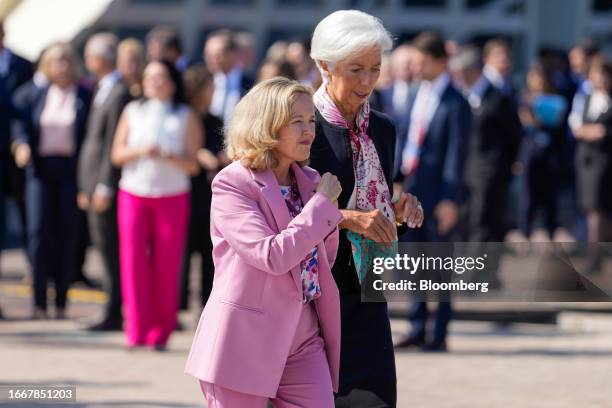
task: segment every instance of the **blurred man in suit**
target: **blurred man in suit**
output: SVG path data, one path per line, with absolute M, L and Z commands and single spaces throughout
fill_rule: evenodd
M 455 75 L 471 107 L 473 116 L 466 169 L 466 184 L 469 194 L 467 206 L 468 217 L 467 240 L 478 243 L 473 250 L 488 254 L 487 270 L 489 289 L 501 287 L 498 275 L 499 255 L 498 246 L 485 244 L 489 242 L 503 242 L 508 230 L 507 215 L 510 186 L 512 179 L 512 167 L 516 160 L 522 137 L 522 128 L 513 96 L 501 83 L 496 84 L 489 71 L 482 69 L 479 49 L 474 46 L 465 46 L 450 62 L 451 70 Z
M 25 222 L 25 206 L 23 202 L 24 172 L 17 169 L 11 156 L 9 147 L 10 143 L 10 116 L 8 107 L 11 105 L 10 101 L 15 90 L 33 77 L 33 66 L 31 62 L 16 54 L 4 46 L 4 24 L 0 19 L 0 81 L 2 89 L 0 89 L 2 101 L 0 108 L 0 208 L 0 251 L 3 244 L 5 218 L 4 197 L 10 195 L 19 196 L 18 205 L 21 210 L 22 222 Z
M 10 159 L 9 152 L 10 129 L 10 125 L 13 115 L 13 111 L 10 96 L 5 78 L 0 77 L 0 163 L 2 164 L 0 167 L 0 250 L 2 249 L 5 232 L 6 219 L 5 210 L 5 187 L 7 174 L 7 170 L 4 165 Z
M 413 47 L 409 44 L 401 44 L 392 52 L 390 61 L 393 80 L 392 105 L 392 111 L 390 113 L 395 123 L 401 123 L 407 112 L 410 93 L 410 88 L 412 84 L 413 78 L 411 66 L 413 51 Z
M 447 69 L 448 56 L 443 38 L 438 33 L 424 32 L 413 41 L 415 51 L 413 57 L 418 76 L 422 78 L 418 91 L 409 104 L 406 128 L 409 132 L 403 142 L 401 171 L 404 176 L 404 190 L 418 197 L 424 209 L 425 220 L 421 229 L 411 230 L 400 238 L 404 242 L 441 242 L 449 240 L 458 219 L 458 210 L 463 194 L 463 165 L 465 161 L 470 128 L 471 109 L 462 95 L 452 84 Z M 415 301 L 410 314 L 411 334 L 398 343 L 397 347 L 421 346 L 425 351 L 446 351 L 447 326 L 451 317 L 451 302 L 439 302 L 433 335 L 427 340 L 426 326 L 429 315 L 426 301 Z
M 516 99 L 515 91 L 510 78 L 512 62 L 509 44 L 504 39 L 498 38 L 494 38 L 485 43 L 483 50 L 483 59 L 484 65 L 483 70 L 483 74 L 494 87 L 505 95 Z
M 412 47 L 408 44 L 401 44 L 388 56 L 384 54 L 381 69 L 381 74 L 374 93 L 370 100 L 373 108 L 389 115 L 396 125 L 405 124 L 404 118 L 407 113 L 408 105 L 413 77 L 411 69 L 411 63 Z M 399 129 L 397 133 L 402 133 Z
M 236 41 L 234 32 L 224 29 L 211 33 L 207 38 L 204 48 L 204 59 L 208 69 L 213 73 L 214 85 L 214 90 L 213 97 L 210 108 L 210 113 L 218 117 L 227 124 L 235 106 L 238 102 L 254 84 L 254 80 L 244 73 L 243 67 L 240 63 L 240 48 Z
M 402 178 L 400 170 L 402 159 L 402 150 L 408 131 L 407 126 L 409 122 L 407 119 L 409 103 L 416 95 L 418 88 L 416 84 L 419 79 L 414 76 L 412 56 L 414 52 L 413 46 L 408 43 L 400 44 L 392 53 L 390 62 L 393 81 L 390 97 L 391 103 L 390 102 L 391 109 L 388 113 L 395 122 L 397 134 L 396 139 L 396 146 L 394 166 L 394 178 Z
M 472 110 L 473 115 L 468 156 L 466 167 L 466 183 L 470 193 L 469 208 L 469 240 L 476 242 L 503 242 L 507 230 L 505 213 L 512 175 L 511 168 L 517 157 L 522 135 L 522 129 L 515 102 L 504 81 L 497 81 L 491 74 L 491 69 L 481 69 L 480 56 L 477 47 L 464 47 L 451 62 L 452 70 L 456 72 Z M 498 42 L 496 53 L 504 52 Z M 503 60 L 510 61 L 507 55 Z
M 147 61 L 164 60 L 172 62 L 179 71 L 183 71 L 191 65 L 191 59 L 183 53 L 182 44 L 178 31 L 172 27 L 160 25 L 155 27 L 147 34 L 146 43 Z
M 4 46 L 4 34 L 3 22 L 0 20 L 0 77 L 3 77 L 7 81 L 5 85 L 10 93 L 33 77 L 33 66 L 31 62 L 16 54 Z
M 578 44 L 571 49 L 568 55 L 568 59 L 570 64 L 571 75 L 571 79 L 574 84 L 576 91 L 573 97 L 572 102 L 571 111 L 568 119 L 569 125 L 572 130 L 581 126 L 584 113 L 584 109 L 587 99 L 591 93 L 592 89 L 592 85 L 587 76 L 587 72 L 593 57 L 599 52 L 599 48 L 598 44 L 591 40 L 587 39 Z
M 146 61 L 142 44 L 139 40 L 130 37 L 125 39 L 120 42 L 117 48 L 117 69 L 130 92 L 132 99 L 139 99 L 142 95 L 142 81 L 143 73 Z
M 97 81 L 92 107 L 88 123 L 86 136 L 79 159 L 78 176 L 78 203 L 80 208 L 87 211 L 91 237 L 101 254 L 109 282 L 109 299 L 103 319 L 87 329 L 96 331 L 107 330 L 122 330 L 120 275 L 119 266 L 116 197 L 120 171 L 111 164 L 111 150 L 116 126 L 123 109 L 129 100 L 129 92 L 120 75 L 115 69 L 116 54 L 118 39 L 111 33 L 100 33 L 91 37 L 85 46 L 85 60 L 87 68 Z

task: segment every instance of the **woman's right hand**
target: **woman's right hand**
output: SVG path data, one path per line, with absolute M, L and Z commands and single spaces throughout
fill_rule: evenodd
M 145 158 L 157 158 L 161 156 L 161 153 L 159 148 L 155 145 L 151 145 L 143 148 L 140 151 L 140 157 Z
M 336 176 L 328 172 L 323 174 L 319 183 L 316 189 L 316 191 L 321 193 L 325 195 L 329 200 L 333 202 L 337 200 L 342 190 L 341 185 Z
M 208 171 L 213 171 L 218 169 L 220 165 L 220 162 L 216 155 L 215 155 L 209 150 L 205 148 L 200 148 L 197 152 L 197 159 L 200 166 L 204 169 Z
M 18 168 L 24 168 L 30 163 L 31 159 L 31 151 L 30 146 L 26 143 L 21 143 L 16 147 L 14 156 L 15 158 L 15 162 Z

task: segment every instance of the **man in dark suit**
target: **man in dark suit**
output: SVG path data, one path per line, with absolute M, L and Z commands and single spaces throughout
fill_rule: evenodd
M 9 152 L 10 129 L 10 125 L 13 115 L 13 110 L 9 92 L 5 78 L 0 77 L 0 165 L 0 250 L 2 249 L 5 232 L 5 222 L 6 218 L 5 211 L 5 186 L 7 181 L 7 170 L 4 165 L 10 159 Z
M 487 65 L 488 69 L 482 69 L 480 53 L 477 47 L 465 46 L 451 61 L 451 67 L 472 109 L 473 118 L 466 170 L 466 182 L 469 198 L 467 204 L 468 220 L 467 237 L 469 241 L 477 243 L 473 250 L 488 254 L 487 269 L 487 279 L 490 289 L 502 286 L 498 277 L 499 253 L 495 246 L 488 246 L 486 242 L 503 242 L 508 229 L 507 205 L 512 177 L 512 166 L 516 160 L 522 136 L 522 129 L 513 92 L 498 79 L 503 77 L 493 64 Z M 508 48 L 499 40 L 492 40 L 497 53 L 509 52 Z M 495 58 L 507 61 L 503 65 L 509 65 L 510 58 L 497 55 Z M 491 46 L 486 61 L 491 58 Z M 500 75 L 491 74 L 492 69 Z
M 413 75 L 412 58 L 414 51 L 413 47 L 407 42 L 398 46 L 393 52 L 390 61 L 392 74 L 394 80 L 390 97 L 391 101 L 392 110 L 390 114 L 396 126 L 397 134 L 393 176 L 394 179 L 401 178 L 400 170 L 402 159 L 402 153 L 401 149 L 403 146 L 401 142 L 406 136 L 408 131 L 407 127 L 409 122 L 407 118 L 409 111 L 409 104 L 414 98 L 418 90 L 418 86 Z
M 24 176 L 23 171 L 17 169 L 11 156 L 9 146 L 10 123 L 8 107 L 16 89 L 32 78 L 33 74 L 33 66 L 31 62 L 16 54 L 4 46 L 4 28 L 3 23 L 0 19 L 0 80 L 2 83 L 3 100 L 0 115 L 0 162 L 0 200 L 4 201 L 4 195 L 10 195 L 19 196 L 18 203 L 22 216 L 22 221 L 25 221 L 25 206 L 23 202 L 23 194 Z M 0 249 L 2 244 L 3 231 L 3 227 L 0 227 Z M 3 201 L 0 205 L 0 213 L 4 216 Z M 4 224 L 4 217 L 0 222 Z
M 9 49 L 4 46 L 4 33 L 3 22 L 0 20 L 0 77 L 4 78 L 6 82 L 5 85 L 10 93 L 33 77 L 33 66 L 31 62 L 14 53 Z
M 164 60 L 172 62 L 178 70 L 182 72 L 188 68 L 192 63 L 189 57 L 183 53 L 182 43 L 178 31 L 172 27 L 162 25 L 154 27 L 147 35 L 146 44 L 147 61 Z
M 515 103 L 511 94 L 503 83 L 492 78 L 491 72 L 494 68 L 489 64 L 489 70 L 481 70 L 479 51 L 474 47 L 465 47 L 452 61 L 454 70 L 463 85 L 464 92 L 472 109 L 473 116 L 466 172 L 466 183 L 469 190 L 469 240 L 476 242 L 503 242 L 507 230 L 505 222 L 505 210 L 512 176 L 511 167 L 517 157 L 522 135 L 522 129 Z
M 129 92 L 115 68 L 116 50 L 118 41 L 114 35 L 109 33 L 101 33 L 93 36 L 87 43 L 85 49 L 85 60 L 87 68 L 93 75 L 97 81 L 85 139 L 79 159 L 78 170 L 78 203 L 80 208 L 87 211 L 89 227 L 92 239 L 101 254 L 110 285 L 109 298 L 104 318 L 99 322 L 87 329 L 96 331 L 107 330 L 122 330 L 120 274 L 119 264 L 116 196 L 120 171 L 111 164 L 111 152 L 115 129 L 122 111 L 129 100 Z
M 8 149 L 9 143 L 10 125 L 12 109 L 5 79 L 0 76 L 0 163 L 4 163 L 9 160 Z M 5 172 L 4 168 L 0 165 L 0 250 L 2 249 L 3 243 L 3 239 L 5 235 L 5 211 L 4 198 Z M 0 308 L 0 319 L 3 319 L 2 311 Z
M 244 96 L 253 85 L 255 81 L 251 77 L 245 74 L 243 68 L 240 63 L 239 54 L 240 49 L 235 37 L 235 33 L 226 29 L 213 32 L 207 37 L 204 49 L 204 59 L 207 67 L 213 75 L 214 85 L 214 91 L 210 109 L 210 113 L 222 119 L 227 124 L 234 108 L 242 96 Z
M 409 112 L 406 116 L 408 133 L 402 142 L 402 159 L 401 170 L 404 177 L 404 190 L 418 197 L 424 209 L 425 220 L 421 229 L 410 230 L 399 239 L 404 242 L 441 242 L 450 240 L 458 218 L 458 209 L 463 195 L 463 166 L 466 156 L 470 125 L 470 107 L 462 95 L 452 84 L 447 69 L 447 54 L 443 38 L 436 33 L 424 32 L 412 42 L 415 49 L 413 56 L 417 74 L 422 80 L 416 94 L 409 104 Z M 419 346 L 428 351 L 446 351 L 447 326 L 451 317 L 451 302 L 439 302 L 433 336 L 427 342 L 426 329 L 429 314 L 426 301 L 415 301 L 411 311 L 411 334 L 398 343 L 397 347 Z

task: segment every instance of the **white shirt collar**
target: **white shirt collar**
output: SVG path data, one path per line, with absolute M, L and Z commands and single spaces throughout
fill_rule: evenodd
M 37 70 L 34 74 L 33 77 L 33 81 L 36 86 L 40 88 L 47 86 L 49 82 L 47 78 L 41 71 Z
M 100 106 L 106 99 L 110 93 L 113 87 L 120 79 L 120 75 L 118 71 L 114 70 L 103 77 L 99 81 L 97 87 L 97 91 L 93 102 L 95 106 Z
M 117 70 L 113 70 L 113 71 L 107 74 L 99 80 L 98 84 L 98 88 L 99 90 L 103 88 L 109 88 L 113 85 L 120 79 L 120 75 L 118 71 Z
M 3 76 L 7 75 L 9 71 L 11 53 L 9 49 L 7 48 L 3 48 L 0 52 L 0 75 Z
M 242 73 L 242 69 L 239 65 L 235 67 L 227 74 L 228 87 L 231 89 L 239 89 L 241 84 Z
M 506 80 L 498 71 L 489 65 L 485 65 L 483 68 L 483 74 L 491 83 L 494 87 L 500 89 L 505 86 Z
M 432 81 L 424 81 L 422 84 L 429 87 L 431 92 L 432 92 L 439 98 L 441 98 L 446 89 L 450 83 L 450 75 L 446 72 L 444 72 L 437 77 L 437 78 Z
M 226 84 L 232 84 L 236 82 L 241 79 L 242 73 L 242 69 L 240 65 L 238 65 L 232 69 L 227 73 L 222 72 L 224 71 L 218 71 L 213 75 L 216 80 L 221 81 Z

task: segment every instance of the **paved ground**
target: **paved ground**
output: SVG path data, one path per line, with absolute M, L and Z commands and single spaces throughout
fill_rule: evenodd
M 582 320 L 574 314 L 565 319 L 570 324 L 520 324 L 501 326 L 493 323 L 461 321 L 452 324 L 450 342 L 451 353 L 446 354 L 398 353 L 396 359 L 398 375 L 399 407 L 612 407 L 612 332 L 609 318 L 602 314 L 598 324 L 581 324 Z M 122 334 L 92 334 L 79 330 L 79 322 L 99 313 L 104 296 L 98 292 L 80 289 L 71 291 L 70 320 L 37 322 L 25 320 L 30 310 L 27 286 L 22 283 L 24 262 L 21 253 L 13 252 L 2 256 L 4 274 L 0 284 L 0 303 L 8 320 L 0 321 L 0 385 L 51 385 L 68 384 L 77 386 L 77 403 L 68 406 L 96 407 L 195 407 L 204 405 L 196 382 L 181 372 L 190 344 L 196 312 L 180 315 L 186 330 L 173 335 L 168 352 L 127 352 L 122 349 Z M 99 274 L 98 261 L 94 254 L 88 258 L 87 271 L 95 276 Z M 401 335 L 408 328 L 404 320 L 394 319 L 392 325 L 395 336 Z M 0 407 L 16 406 L 0 400 Z

